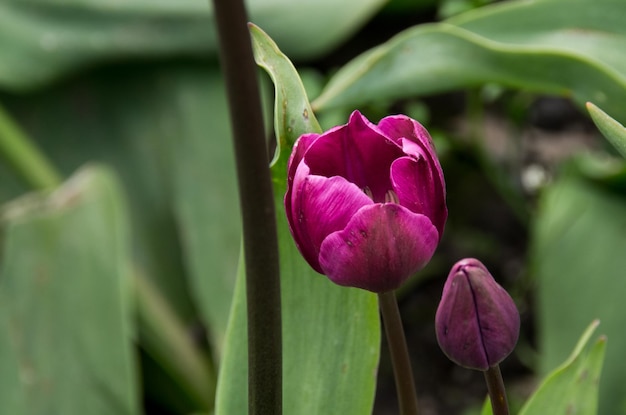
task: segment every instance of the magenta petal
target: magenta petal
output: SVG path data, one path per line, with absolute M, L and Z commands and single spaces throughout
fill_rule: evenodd
M 320 135 L 315 133 L 307 133 L 309 134 L 304 134 L 298 138 L 294 144 L 294 146 L 288 162 L 288 180 L 293 178 L 296 170 L 300 162 L 303 158 L 306 152 L 310 146 Z
M 379 130 L 398 144 L 402 143 L 402 138 L 405 138 L 417 144 L 424 149 L 434 149 L 431 137 L 425 128 L 418 122 L 404 115 L 393 115 L 381 119 L 378 125 Z
M 439 238 L 437 230 L 426 216 L 414 213 L 398 204 L 374 204 L 360 209 L 349 222 L 345 228 L 328 236 L 323 242 L 320 249 L 319 262 L 324 274 L 337 284 L 365 289 L 377 293 L 389 291 L 397 288 L 411 275 L 426 265 L 435 251 Z
M 476 306 L 480 324 L 481 334 L 489 363 L 490 367 L 498 363 L 511 353 L 518 339 L 520 323 L 518 311 L 513 300 L 503 287 L 497 284 L 485 268 L 484 274 L 480 276 L 478 272 L 469 273 L 469 281 L 474 295 L 477 299 Z
M 367 188 L 372 192 L 374 201 L 381 202 L 385 200 L 385 195 L 391 187 L 389 173 L 390 166 L 395 159 L 404 155 L 400 142 L 396 143 L 381 133 L 377 126 L 371 123 L 357 111 L 354 111 L 347 124 L 326 132 L 310 146 L 304 157 L 304 162 L 309 166 L 311 174 L 319 175 L 327 177 L 340 176 L 355 184 L 362 189 Z
M 297 171 L 301 165 L 301 161 L 309 147 L 319 136 L 319 134 L 312 133 L 301 135 L 295 143 L 288 162 L 287 188 L 284 200 L 288 222 L 292 232 L 297 239 L 295 234 L 297 231 L 294 227 L 295 223 L 295 219 L 292 214 L 293 209 L 292 204 L 293 195 L 294 191 L 294 187 L 297 187 L 297 183 L 294 183 Z M 304 169 L 300 168 L 301 172 L 300 177 L 306 176 L 308 173 L 308 168 L 304 165 Z
M 405 154 L 417 158 L 423 157 L 433 169 L 436 169 L 438 173 L 435 179 L 435 184 L 445 189 L 443 172 L 438 160 L 432 139 L 426 129 L 418 122 L 404 115 L 396 115 L 383 118 L 378 125 L 379 130 L 386 135 L 396 143 L 401 145 Z
M 443 289 L 442 298 L 436 313 L 435 322 L 437 339 L 444 353 L 452 360 L 462 366 L 484 371 L 502 361 L 514 349 L 519 333 L 520 322 L 519 313 L 511 297 L 493 278 L 485 266 L 477 259 L 469 258 L 460 261 L 452 268 Z
M 371 199 L 356 186 L 341 177 L 328 178 L 314 175 L 307 175 L 303 180 L 297 191 L 292 202 L 292 208 L 293 228 L 296 228 L 296 240 L 303 255 L 315 270 L 322 273 L 318 261 L 318 253 L 323 240 L 330 234 L 344 228 L 355 213 L 362 207 L 373 203 Z
M 475 305 L 471 300 L 473 296 L 472 290 L 467 277 L 462 273 L 457 273 L 448 278 L 444 287 L 444 293 L 436 315 L 437 339 L 441 348 L 451 360 L 465 367 L 480 370 L 488 370 L 489 362 L 483 342 Z M 458 323 L 462 315 L 462 324 Z
M 437 229 L 440 236 L 442 235 L 447 217 L 447 210 L 445 198 L 441 187 L 437 182 L 433 174 L 433 170 L 428 164 L 426 160 L 422 157 L 415 159 L 408 157 L 403 157 L 395 160 L 391 167 L 391 178 L 393 189 L 397 195 L 401 205 L 406 207 L 415 213 L 419 213 L 428 216 Z

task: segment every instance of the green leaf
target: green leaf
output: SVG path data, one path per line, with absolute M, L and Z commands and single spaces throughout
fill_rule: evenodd
M 205 356 L 196 343 L 188 347 L 191 333 L 201 319 L 208 332 L 214 358 L 219 361 L 234 285 L 239 249 L 240 229 L 236 182 L 222 80 L 216 65 L 180 64 L 159 67 L 135 66 L 110 67 L 36 94 L 6 97 L 7 109 L 56 165 L 66 174 L 89 159 L 105 162 L 115 168 L 128 192 L 134 235 L 133 259 L 139 273 L 150 279 L 161 302 L 154 307 L 160 314 L 147 323 L 150 336 L 140 336 L 141 344 L 165 371 L 159 376 L 169 376 L 183 388 L 192 383 L 187 390 L 199 408 L 206 408 L 212 394 L 209 388 L 199 400 L 197 391 L 208 384 L 205 365 L 196 363 Z M 183 337 L 171 333 L 176 321 Z M 173 315 L 164 320 L 163 313 L 173 308 Z M 168 394 L 150 391 L 166 400 Z M 7 183 L 3 175 L 2 190 Z
M 606 339 L 603 335 L 590 346 L 589 343 L 592 335 L 600 321 L 594 321 L 584 332 L 568 359 L 560 366 L 545 377 L 539 386 L 520 411 L 519 415 L 565 414 L 570 413 L 580 415 L 595 415 L 597 410 L 598 396 L 598 387 L 604 356 L 606 344 Z M 486 398 L 480 414 L 489 415 L 493 414 L 489 398 Z
M 335 107 L 356 107 L 378 100 L 391 99 L 442 92 L 492 82 L 511 87 L 571 97 L 581 105 L 588 101 L 595 102 L 612 113 L 626 115 L 626 58 L 617 51 L 626 49 L 626 31 L 623 21 L 625 6 L 622 1 L 602 0 L 593 2 L 578 0 L 556 0 L 552 1 L 512 1 L 484 7 L 458 16 L 444 23 L 421 25 L 407 30 L 381 45 L 359 56 L 342 68 L 331 80 L 322 94 L 313 104 L 314 109 L 319 110 Z
M 565 362 L 546 377 L 535 392 L 520 411 L 520 415 L 533 415 L 574 413 L 578 415 L 595 415 L 597 412 L 600 377 L 606 348 L 606 337 L 602 336 L 589 346 L 590 338 L 600 321 L 595 321 L 586 329 L 571 355 Z
M 626 157 L 626 128 L 599 108 L 589 101 L 586 106 L 589 113 L 592 119 L 600 131 L 620 153 L 624 157 Z
M 480 415 L 492 415 L 493 413 L 490 400 L 489 397 L 487 397 L 484 402 L 480 412 Z
M 138 66 L 110 67 L 36 94 L 5 97 L 6 107 L 48 157 L 66 174 L 89 160 L 104 162 L 114 167 L 128 191 L 134 236 L 136 264 L 155 284 L 185 323 L 197 318 L 194 314 L 195 306 L 209 326 L 211 342 L 219 356 L 227 321 L 234 284 L 239 249 L 240 227 L 235 173 L 222 80 L 216 65 L 179 64 L 158 67 Z M 192 306 L 190 294 L 197 303 Z
M 176 218 L 185 269 L 188 274 L 192 298 L 208 327 L 211 342 L 216 359 L 221 357 L 224 339 L 234 290 L 240 246 L 241 224 L 233 148 L 229 138 L 231 133 L 222 76 L 215 69 L 182 70 L 177 75 L 158 80 L 160 99 L 163 103 L 158 112 L 163 117 L 168 117 L 175 132 L 164 143 L 172 156 L 170 170 L 173 183 L 173 212 Z
M 113 2 L 106 0 L 65 0 L 61 1 L 41 0 L 15 1 L 0 1 L 0 85 L 17 90 L 32 89 L 67 74 L 96 63 L 127 58 L 166 57 L 181 55 L 200 57 L 216 56 L 217 44 L 210 2 L 203 0 L 156 1 L 136 0 Z M 337 2 L 333 0 L 312 0 L 295 2 L 288 0 L 253 0 L 248 3 L 250 19 L 260 24 L 276 37 L 284 49 L 292 56 L 300 58 L 311 58 L 328 52 L 355 31 L 384 4 L 384 0 L 357 0 Z
M 548 188 L 542 198 L 531 242 L 531 259 L 537 287 L 539 333 L 540 367 L 545 372 L 560 363 L 568 353 L 569 348 L 590 319 L 599 318 L 602 322 L 603 330 L 611 341 L 611 347 L 607 350 L 605 367 L 600 385 L 599 413 L 626 414 L 626 398 L 622 392 L 626 377 L 623 367 L 622 350 L 626 349 L 626 339 L 623 335 L 623 329 L 626 324 L 626 308 L 623 300 L 626 296 L 626 285 L 621 277 L 626 266 L 626 258 L 623 254 L 623 248 L 626 244 L 626 197 L 572 175 L 561 178 Z
M 121 190 L 112 172 L 101 167 L 91 167 L 81 171 L 50 195 L 32 195 L 16 200 L 4 208 L 1 219 L 3 238 L 2 266 L 0 270 L 0 325 L 3 329 L 0 344 L 0 398 L 4 412 L 19 415 L 50 413 L 67 414 L 139 414 L 138 379 L 132 341 L 134 336 L 131 282 L 129 278 L 130 238 L 126 212 Z
M 283 409 L 285 414 L 366 414 L 372 410 L 379 353 L 380 329 L 376 297 L 372 293 L 337 286 L 311 269 L 301 256 L 292 239 L 284 213 L 282 199 L 286 181 L 286 162 L 295 139 L 302 133 L 319 130 L 296 71 L 286 58 L 261 31 L 252 27 L 256 59 L 266 68 L 276 83 L 277 98 L 276 129 L 281 145 L 278 157 L 272 168 L 277 206 L 283 318 Z M 247 413 L 246 307 L 243 270 L 239 274 L 225 346 L 225 352 L 218 380 L 216 415 L 238 415 Z M 302 116 L 305 109 L 309 111 L 308 116 Z
M 294 66 L 284 53 L 282 53 L 274 41 L 256 25 L 249 24 L 253 45 L 254 55 L 256 63 L 266 71 L 273 81 L 275 90 L 274 121 L 274 127 L 277 140 L 276 154 L 271 164 L 275 183 L 281 187 L 277 190 L 285 191 L 286 183 L 286 173 L 288 159 L 294 143 L 301 134 L 307 132 L 322 133 L 321 128 L 312 110 L 303 84 Z
M 336 413 L 361 415 L 372 411 L 379 352 L 380 336 L 376 296 L 354 289 L 337 287 L 324 277 L 317 274 L 302 260 L 292 240 L 285 219 L 280 219 L 279 236 L 281 261 L 283 323 L 283 404 L 284 414 Z M 224 347 L 224 354 L 219 376 L 216 403 L 216 415 L 232 415 L 247 414 L 247 372 L 245 278 L 241 271 L 238 277 L 231 317 Z

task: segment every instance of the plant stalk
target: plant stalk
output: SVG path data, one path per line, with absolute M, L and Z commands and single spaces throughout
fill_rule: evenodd
M 499 365 L 496 365 L 489 368 L 484 374 L 491 402 L 493 415 L 509 415 L 509 411 L 504 384 Z
M 143 348 L 177 383 L 181 385 L 197 407 L 207 411 L 213 410 L 214 405 L 216 380 L 214 367 L 211 360 L 196 346 L 186 330 L 185 326 L 165 299 L 151 281 L 135 269 L 134 276 L 134 283 L 136 299 L 136 312 L 138 319 L 138 330 L 141 344 Z
M 264 130 L 260 94 L 258 86 L 256 65 L 254 61 L 250 36 L 247 25 L 247 14 L 243 0 L 213 0 L 215 18 L 217 25 L 221 63 L 227 91 L 233 135 L 243 224 L 243 236 L 246 271 L 246 284 L 248 327 L 248 406 L 250 415 L 278 415 L 282 413 L 282 354 L 279 261 L 274 199 L 269 166 L 269 159 Z
M 386 293 L 382 293 L 378 295 L 380 308 L 383 319 L 387 341 L 393 366 L 395 380 L 400 411 L 400 415 L 414 415 L 418 414 L 418 408 L 417 399 L 409 355 L 401 319 L 394 290 Z
M 56 188 L 62 181 L 62 176 L 40 151 L 31 141 L 18 125 L 0 105 L 0 155 L 10 164 L 12 168 L 23 180 L 30 187 L 38 190 Z

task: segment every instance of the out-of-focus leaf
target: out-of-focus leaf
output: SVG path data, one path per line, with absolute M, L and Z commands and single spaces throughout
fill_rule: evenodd
M 403 32 L 387 42 L 361 55 L 345 66 L 332 78 L 324 92 L 312 103 L 315 110 L 341 106 L 355 107 L 377 100 L 428 94 L 493 82 L 512 87 L 571 97 L 581 105 L 588 101 L 593 101 L 611 113 L 626 116 L 626 57 L 617 51 L 626 50 L 626 27 L 623 23 L 626 12 L 626 3 L 613 0 L 586 1 L 582 0 L 556 0 L 552 1 L 512 1 L 488 6 L 460 15 L 441 24 L 420 25 Z
M 626 128 L 599 108 L 588 101 L 587 105 L 587 109 L 592 119 L 600 131 L 620 153 L 624 157 L 626 157 Z
M 480 415 L 492 415 L 493 413 L 489 397 L 487 397 L 483 405 L 481 410 Z
M 211 3 L 205 0 L 156 1 L 136 0 L 113 2 L 106 0 L 8 0 L 0 2 L 0 86 L 17 90 L 31 89 L 77 69 L 106 60 L 126 58 L 140 58 L 178 55 L 215 56 L 217 47 Z M 384 0 L 354 0 L 337 2 L 333 0 L 307 0 L 295 2 L 288 0 L 252 0 L 248 2 L 250 18 L 259 24 L 275 37 L 291 57 L 310 58 L 327 52 L 351 34 L 384 4 Z
M 622 393 L 626 378 L 623 362 L 622 350 L 626 349 L 626 338 L 623 334 L 626 323 L 626 307 L 623 300 L 626 296 L 626 279 L 621 278 L 626 265 L 623 249 L 626 244 L 626 197 L 572 175 L 560 179 L 548 188 L 543 196 L 533 234 L 531 257 L 538 293 L 538 317 L 540 348 L 540 366 L 545 373 L 560 363 L 567 355 L 569 348 L 590 319 L 599 318 L 602 322 L 603 332 L 612 340 L 606 354 L 606 362 L 600 386 L 599 413 L 626 414 L 626 396 Z
M 48 196 L 36 195 L 26 196 L 6 206 L 2 213 L 3 249 L 0 273 L 0 318 L 3 329 L 0 341 L 0 398 L 3 412 L 19 415 L 51 413 L 66 414 L 139 414 L 139 406 L 137 376 L 132 343 L 133 335 L 131 293 L 132 284 L 129 278 L 130 238 L 124 202 L 119 186 L 113 174 L 106 169 L 91 167 L 75 175 L 64 186 Z
M 282 146 L 278 161 L 273 166 L 272 171 L 275 185 L 280 256 L 283 321 L 283 406 L 285 414 L 369 414 L 372 409 L 379 352 L 380 334 L 376 297 L 370 293 L 336 286 L 324 277 L 315 273 L 302 258 L 294 244 L 285 217 L 282 201 L 286 180 L 285 161 L 296 138 L 302 133 L 318 130 L 312 112 L 303 118 L 303 110 L 308 108 L 308 101 L 296 71 L 285 57 L 261 31 L 253 29 L 254 44 L 258 63 L 268 70 L 277 84 L 276 134 Z M 246 308 L 243 265 L 239 274 L 233 307 L 226 340 L 224 357 L 218 380 L 216 415 L 242 415 L 247 413 L 247 393 Z
M 606 337 L 602 336 L 591 345 L 589 344 L 593 333 L 599 322 L 595 320 L 583 334 L 571 355 L 565 362 L 546 377 L 521 410 L 519 415 L 533 415 L 574 413 L 578 415 L 593 415 L 597 414 L 599 385 L 606 345 Z
M 24 96 L 6 96 L 4 100 L 10 112 L 57 166 L 67 174 L 89 159 L 105 162 L 116 169 L 128 190 L 135 236 L 135 258 L 141 272 L 152 279 L 177 313 L 188 323 L 194 315 L 194 308 L 187 293 L 188 287 L 202 316 L 208 324 L 213 345 L 218 349 L 223 338 L 232 294 L 239 248 L 239 218 L 233 160 L 221 80 L 214 65 L 166 65 L 160 68 L 118 66 L 93 72 L 87 76 L 40 93 Z
M 234 289 L 240 245 L 241 229 L 233 147 L 230 140 L 230 129 L 222 78 L 218 71 L 186 71 L 177 77 L 162 78 L 159 83 L 164 100 L 170 102 L 171 106 L 164 106 L 162 116 L 170 117 L 175 126 L 169 139 L 172 158 L 173 196 L 174 212 L 179 228 L 183 258 L 188 274 L 192 298 L 208 326 L 211 340 L 217 358 L 221 355 Z

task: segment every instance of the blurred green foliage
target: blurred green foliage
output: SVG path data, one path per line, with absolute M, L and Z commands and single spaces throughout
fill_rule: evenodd
M 212 412 L 216 373 L 221 367 L 219 399 L 235 402 L 245 379 L 242 294 L 233 299 L 239 254 L 239 210 L 226 103 L 217 59 L 211 8 L 207 1 L 0 0 L 0 101 L 9 117 L 0 119 L 0 201 L 3 205 L 0 223 L 0 398 L 4 414 L 140 413 L 153 411 L 153 400 L 170 413 Z M 529 212 L 524 227 L 532 235 L 524 266 L 528 279 L 510 282 L 515 292 L 529 289 L 538 306 L 530 312 L 538 329 L 538 372 L 546 373 L 564 360 L 589 320 L 600 318 L 609 340 L 600 398 L 600 413 L 626 413 L 621 387 L 626 381 L 626 367 L 622 362 L 625 287 L 621 275 L 626 186 L 622 161 L 599 151 L 593 169 L 574 163 L 552 166 L 555 174 L 543 185 L 537 206 L 520 190 L 515 170 L 505 170 L 483 140 L 464 147 L 436 122 L 448 108 L 425 105 L 423 100 L 449 91 L 469 91 L 476 99 L 476 88 L 488 85 L 493 93 L 473 101 L 475 108 L 496 102 L 511 110 L 503 115 L 518 128 L 537 93 L 569 98 L 579 106 L 590 100 L 623 124 L 626 119 L 626 61 L 619 51 L 626 50 L 626 4 L 618 0 L 480 1 L 390 1 L 330 1 L 250 0 L 250 16 L 308 76 L 307 89 L 323 89 L 312 105 L 324 127 L 342 122 L 355 106 L 380 115 L 403 108 L 431 119 L 443 159 L 461 150 L 481 155 L 475 167 L 488 177 L 512 210 Z M 287 350 L 295 355 L 286 369 L 287 383 L 324 412 L 342 398 L 323 387 L 342 392 L 347 379 L 328 380 L 330 369 L 354 370 L 367 393 L 346 393 L 341 404 L 357 410 L 371 407 L 379 331 L 372 298 L 337 290 L 302 264 L 280 216 L 282 270 L 287 274 L 285 312 Z M 387 41 L 346 63 L 357 51 L 345 43 L 371 20 L 392 26 L 400 16 L 418 21 L 450 16 L 448 20 L 413 26 Z M 436 258 L 428 276 L 443 279 L 446 257 Z M 30 190 L 54 187 L 61 177 L 72 177 L 61 187 L 31 195 Z M 463 184 L 465 177 L 446 175 L 449 184 Z M 487 239 L 490 230 L 478 229 L 472 235 Z M 276 78 L 294 81 L 292 73 L 280 72 Z M 445 238 L 464 238 L 450 227 Z M 298 384 L 298 379 L 310 376 L 319 381 Z M 363 356 L 358 356 L 360 341 L 368 344 Z M 334 357 L 319 365 L 319 353 Z M 481 241 L 471 236 L 466 245 L 480 245 Z M 464 116 L 472 118 L 472 108 L 463 107 Z M 108 166 L 81 167 L 94 161 Z

